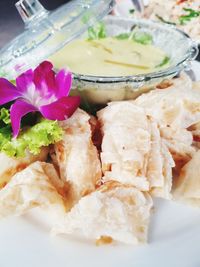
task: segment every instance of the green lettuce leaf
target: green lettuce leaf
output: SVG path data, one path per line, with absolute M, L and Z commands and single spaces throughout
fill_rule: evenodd
M 1 121 L 5 124 L 7 125 L 11 123 L 10 117 L 10 113 L 8 109 L 4 108 L 1 108 L 0 111 L 0 121 Z
M 18 158 L 20 157 L 24 157 L 27 151 L 31 152 L 32 154 L 36 155 L 40 153 L 41 147 L 50 145 L 61 140 L 62 139 L 63 131 L 59 125 L 57 121 L 53 121 L 42 119 L 33 126 L 31 127 L 24 127 L 21 132 L 18 138 L 12 138 L 12 130 L 11 126 L 10 121 L 9 111 L 4 108 L 0 109 L 0 121 L 1 125 L 0 130 L 0 152 L 3 152 L 10 157 L 14 157 Z

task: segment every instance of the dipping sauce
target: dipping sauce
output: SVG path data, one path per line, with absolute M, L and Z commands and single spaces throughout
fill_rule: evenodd
M 107 37 L 103 39 L 93 40 L 77 40 L 73 41 L 58 52 L 49 58 L 53 63 L 55 67 L 59 69 L 65 67 L 69 68 L 73 73 L 85 75 L 113 77 L 134 75 L 141 74 L 150 73 L 169 66 L 169 59 L 165 53 L 159 48 L 152 45 L 139 43 L 131 39 L 120 40 L 114 37 Z

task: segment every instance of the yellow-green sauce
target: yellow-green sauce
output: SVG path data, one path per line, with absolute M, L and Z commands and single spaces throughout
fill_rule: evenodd
M 117 38 L 107 37 L 107 38 L 96 40 L 75 40 L 66 46 L 58 52 L 49 58 L 53 63 L 55 67 L 59 69 L 65 67 L 69 68 L 73 73 L 85 75 L 100 76 L 124 76 L 141 74 L 150 73 L 169 66 L 169 62 L 167 60 L 167 54 L 159 48 L 152 45 L 147 45 L 141 44 L 133 40 L 125 39 L 127 40 L 118 40 Z

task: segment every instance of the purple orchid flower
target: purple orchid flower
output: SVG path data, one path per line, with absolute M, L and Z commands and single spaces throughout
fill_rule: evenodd
M 15 86 L 7 80 L 3 78 L 0 78 L 0 105 L 3 105 L 9 102 L 16 100 L 14 104 L 11 107 L 10 112 L 11 122 L 13 133 L 13 137 L 17 137 L 19 133 L 20 129 L 20 125 L 22 117 L 31 112 L 39 111 L 44 118 L 51 120 L 56 120 L 61 121 L 66 119 L 70 117 L 75 111 L 78 107 L 80 103 L 80 97 L 76 96 L 68 96 L 71 88 L 72 82 L 72 76 L 70 72 L 63 69 L 56 75 L 53 69 L 53 65 L 47 61 L 43 61 L 34 71 L 31 69 L 20 75 L 16 80 L 16 86 Z

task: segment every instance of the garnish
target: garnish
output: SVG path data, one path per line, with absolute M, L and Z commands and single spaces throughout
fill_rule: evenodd
M 157 14 L 156 15 L 156 16 L 161 22 L 172 25 L 176 25 L 176 23 L 169 21 L 168 21 L 164 19 L 160 16 Z
M 85 14 L 82 18 L 81 20 L 83 24 L 87 24 L 89 22 L 91 15 L 88 11 L 86 14 L 85 12 Z
M 132 64 L 121 62 L 116 61 L 112 60 L 105 60 L 105 62 L 113 65 L 120 65 L 126 67 L 134 68 L 145 69 L 149 69 L 149 66 L 141 65 Z
M 92 27 L 89 27 L 88 30 L 88 40 L 95 40 L 102 39 L 107 37 L 105 24 L 101 22 L 102 23 L 98 23 L 96 26 Z
M 111 54 L 114 53 L 111 51 L 113 50 L 109 48 L 101 43 L 96 42 L 93 40 L 91 40 L 91 43 L 94 47 L 103 49 L 105 51 Z
M 182 9 L 188 13 L 188 14 L 180 16 L 179 19 L 180 24 L 183 25 L 187 23 L 187 22 L 196 17 L 200 16 L 200 11 L 196 11 L 192 9 L 188 8 L 184 8 Z
M 145 45 L 150 44 L 154 43 L 153 42 L 153 36 L 148 33 L 140 31 L 133 31 L 129 33 L 123 33 L 116 36 L 114 37 L 117 38 L 119 40 L 128 40 L 126 39 L 134 40 L 134 41 Z
M 20 157 L 24 157 L 27 151 L 35 155 L 39 154 L 41 147 L 50 145 L 61 140 L 62 139 L 63 131 L 59 125 L 57 121 L 52 121 L 44 119 L 43 118 L 38 121 L 31 127 L 28 126 L 26 120 L 23 121 L 24 128 L 21 132 L 18 138 L 12 138 L 12 130 L 9 110 L 4 107 L 0 109 L 0 151 L 5 153 L 10 157 L 14 157 L 18 158 Z M 28 119 L 31 120 L 31 117 Z
M 0 122 L 2 125 L 2 122 L 7 125 L 8 124 L 10 124 L 11 123 L 9 110 L 3 107 L 2 109 L 1 107 L 0 114 Z
M 135 10 L 136 9 L 129 9 L 129 13 L 132 14 L 134 14 Z
M 180 0 L 176 2 L 177 5 L 181 4 L 187 1 L 188 0 Z
M 130 33 L 122 33 L 114 37 L 117 39 L 120 40 L 125 40 L 129 39 L 130 35 Z
M 145 45 L 150 44 L 154 43 L 153 42 L 153 38 L 152 35 L 148 34 L 150 33 L 141 32 L 143 31 L 138 31 L 134 33 L 132 38 L 137 42 Z
M 0 149 L 10 140 L 11 136 L 11 131 L 12 133 L 11 126 L 9 110 L 3 107 L 3 108 L 0 109 Z
M 8 125 L 0 129 L 0 151 L 3 152 L 10 157 L 15 157 L 17 158 L 26 156 L 26 150 L 35 155 L 39 154 L 41 147 L 50 145 L 61 140 L 62 138 L 63 132 L 57 121 L 52 121 L 44 119 L 37 123 L 33 126 L 28 128 L 21 133 L 18 138 L 12 138 L 12 134 L 11 125 Z
M 168 56 L 166 56 L 159 65 L 155 66 L 158 68 L 158 67 L 162 67 L 167 64 L 169 63 L 170 59 Z
M 53 69 L 53 65 L 49 62 L 45 61 L 38 66 L 34 71 L 31 69 L 20 75 L 16 80 L 16 86 L 4 78 L 0 78 L 0 105 L 6 104 L 12 101 L 16 101 L 11 105 L 10 114 L 11 124 L 13 132 L 13 137 L 17 137 L 19 133 L 21 121 L 23 117 L 29 113 L 33 112 L 37 112 L 41 113 L 43 117 L 49 120 L 56 120 L 61 121 L 66 119 L 70 117 L 75 111 L 78 107 L 80 103 L 80 98 L 75 96 L 73 97 L 68 96 L 71 88 L 72 80 L 72 76 L 70 72 L 65 70 L 62 70 L 56 75 Z
M 0 77 L 6 77 L 7 74 L 6 73 L 4 70 L 0 69 Z

